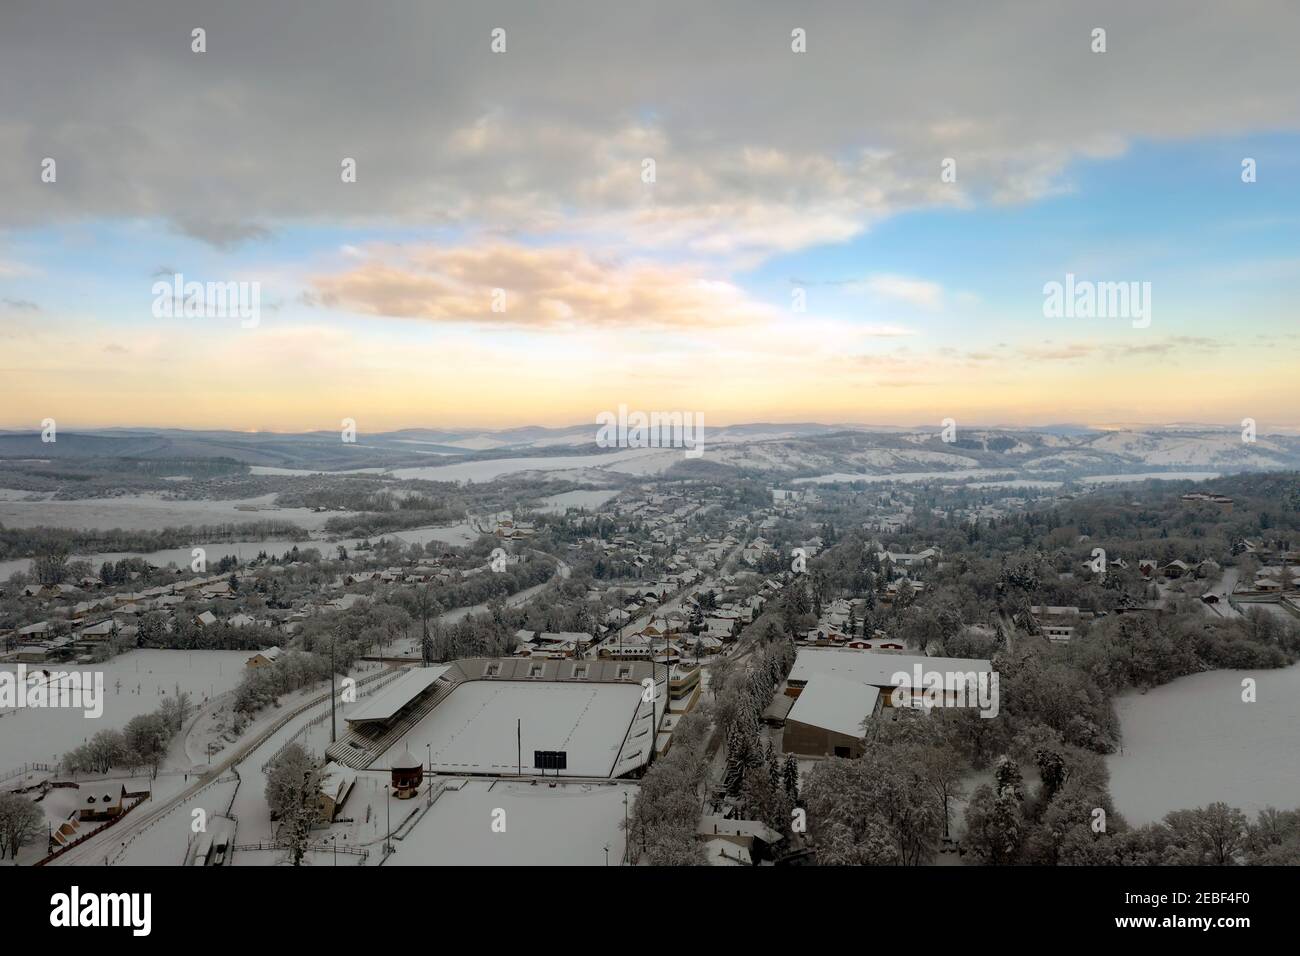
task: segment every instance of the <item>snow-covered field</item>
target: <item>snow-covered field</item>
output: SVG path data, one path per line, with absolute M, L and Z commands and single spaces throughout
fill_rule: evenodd
M 617 489 L 604 489 L 600 490 L 577 490 L 554 495 L 540 500 L 534 506 L 536 510 L 548 513 L 564 514 L 567 508 L 583 508 L 591 510 L 597 509 L 618 494 Z
M 24 528 L 39 526 L 101 530 L 152 530 L 189 525 L 245 523 L 267 520 L 291 522 L 309 531 L 321 529 L 329 518 L 338 517 L 340 513 L 316 512 L 306 508 L 278 508 L 273 505 L 274 494 L 235 500 L 200 500 L 168 499 L 159 494 L 144 494 L 130 496 L 74 500 L 21 501 L 0 499 L 0 523 L 7 527 Z
M 681 450 L 669 454 L 661 449 L 625 449 L 605 454 L 571 456 L 508 458 L 474 461 L 438 466 L 428 466 L 393 469 L 390 473 L 394 478 L 463 482 L 488 482 L 503 476 L 525 472 L 548 472 L 572 469 L 607 468 L 621 472 L 644 473 L 659 473 L 683 458 Z M 653 457 L 652 463 L 639 461 Z
M 98 666 L 27 665 L 65 671 L 102 672 L 104 676 L 103 715 L 98 718 L 87 718 L 81 709 L 49 708 L 7 708 L 0 712 L 0 773 L 29 762 L 55 763 L 66 752 L 80 745 L 102 729 L 122 729 L 132 717 L 156 710 L 174 691 L 177 684 L 190 695 L 195 706 L 236 686 L 242 676 L 249 653 L 241 651 L 197 651 L 148 649 L 130 651 Z M 0 669 L 16 671 L 16 664 L 3 664 Z
M 1156 433 L 1121 431 L 1110 432 L 1089 442 L 1091 448 L 1140 460 L 1152 466 L 1219 466 L 1275 468 L 1284 463 L 1290 456 L 1285 446 L 1262 435 L 1255 442 L 1245 443 L 1238 428 L 1226 428 L 1207 433 L 1197 433 L 1177 431 Z
M 991 478 L 1009 475 L 1008 469 L 960 469 L 960 470 L 937 472 L 916 472 L 885 474 L 851 473 L 838 473 L 793 479 L 792 484 L 822 484 L 842 482 L 885 482 L 958 481 L 970 478 Z
M 607 844 L 609 866 L 620 865 L 624 848 L 623 821 L 625 793 L 629 810 L 635 801 L 637 788 L 630 785 L 533 785 L 511 782 L 470 780 L 460 790 L 447 790 L 404 839 L 394 841 L 396 852 L 385 865 L 574 865 L 605 866 Z M 493 829 L 494 819 L 504 821 L 503 833 Z
M 1184 677 L 1143 694 L 1134 692 L 1117 697 L 1116 708 L 1123 729 L 1123 753 L 1107 757 L 1115 806 L 1132 824 L 1156 821 L 1171 810 L 1194 807 L 1221 800 L 1252 814 L 1268 805 L 1288 809 L 1300 808 L 1300 664 L 1282 670 L 1215 671 Z M 1242 679 L 1249 677 L 1257 680 L 1257 701 L 1242 702 Z
M 317 475 L 378 474 L 384 473 L 385 469 L 381 467 L 367 467 L 352 469 L 333 470 L 311 469 L 298 469 L 269 466 L 255 466 L 250 466 L 251 475 L 276 476 L 312 476 Z
M 255 541 L 208 543 L 201 545 L 205 550 L 207 562 L 211 565 L 230 555 L 244 562 L 252 559 L 262 552 L 277 558 L 292 549 L 315 548 L 331 557 L 340 543 L 352 551 L 361 540 L 354 538 L 331 541 L 325 538 L 314 538 L 296 541 L 283 539 Z M 462 522 L 455 525 L 417 528 L 385 533 L 370 539 L 372 544 L 384 537 L 410 543 L 425 544 L 436 541 L 458 546 L 473 542 L 479 535 L 468 523 Z M 188 568 L 192 559 L 192 548 L 186 547 L 147 552 L 113 552 L 70 556 L 70 560 L 87 560 L 95 570 L 106 561 L 116 562 L 128 557 L 140 557 L 159 568 L 174 564 L 179 568 Z M 0 582 L 15 572 L 29 572 L 32 559 L 22 558 L 0 562 Z M 335 517 L 343 513 L 334 512 Z
M 535 750 L 560 750 L 568 752 L 567 776 L 609 776 L 641 699 L 641 687 L 634 684 L 591 684 L 484 680 L 464 683 L 409 732 L 396 747 L 406 744 L 416 756 L 425 757 L 430 744 L 433 771 L 444 773 L 471 772 L 504 773 L 517 771 L 519 753 L 516 737 L 516 721 L 521 719 L 523 768 L 532 769 Z

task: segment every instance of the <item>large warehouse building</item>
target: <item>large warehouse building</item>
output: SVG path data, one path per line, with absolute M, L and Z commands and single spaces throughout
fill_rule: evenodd
M 782 745 L 784 752 L 812 756 L 861 757 L 864 735 L 863 722 L 879 713 L 881 706 L 881 695 L 878 688 L 852 680 L 830 675 L 815 675 L 807 684 L 786 717 Z
M 764 719 L 783 727 L 783 751 L 808 756 L 860 757 L 866 735 L 863 723 L 889 707 L 914 705 L 922 689 L 914 674 L 968 675 L 972 678 L 992 671 L 989 660 L 930 657 L 838 649 L 801 648 L 782 693 L 794 702 L 786 709 L 779 697 L 765 710 Z M 957 693 L 951 689 L 940 691 L 947 705 L 957 704 Z M 900 674 L 909 675 L 908 680 L 898 680 Z

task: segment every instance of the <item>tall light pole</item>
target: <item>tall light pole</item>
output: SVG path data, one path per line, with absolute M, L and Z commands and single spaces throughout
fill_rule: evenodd
M 335 679 L 335 651 L 337 639 L 337 633 L 331 635 L 331 743 L 336 742 L 336 731 L 335 714 L 336 702 Z

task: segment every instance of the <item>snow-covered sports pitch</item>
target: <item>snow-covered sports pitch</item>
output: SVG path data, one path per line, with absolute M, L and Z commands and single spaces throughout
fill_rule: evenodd
M 521 752 L 523 773 L 534 773 L 534 750 L 565 751 L 567 756 L 566 776 L 609 777 L 614 770 L 642 701 L 642 689 L 638 684 L 505 681 L 471 681 L 461 684 L 403 738 L 413 755 L 430 760 L 434 773 L 515 773 Z M 521 746 L 517 739 L 517 727 L 521 733 Z

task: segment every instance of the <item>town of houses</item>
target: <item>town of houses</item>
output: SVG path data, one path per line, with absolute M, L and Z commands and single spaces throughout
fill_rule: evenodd
M 1100 581 L 1099 574 L 1125 575 L 1131 596 L 1111 609 L 1042 603 L 964 618 L 955 628 L 987 656 L 953 657 L 900 631 L 897 625 L 968 559 L 919 529 L 934 522 L 975 538 L 1038 508 L 1069 505 L 1075 493 L 936 497 L 904 485 L 869 490 L 772 488 L 747 500 L 732 487 L 696 482 L 632 484 L 591 510 L 499 512 L 469 519 L 479 538 L 471 545 L 411 544 L 384 538 L 269 554 L 202 573 L 135 560 L 72 580 L 5 585 L 0 654 L 8 665 L 95 666 L 138 647 L 203 646 L 203 632 L 220 634 L 220 647 L 239 650 L 245 672 L 272 672 L 302 651 L 301 634 L 346 614 L 423 594 L 451 602 L 481 600 L 467 611 L 536 622 L 514 628 L 491 656 L 436 662 L 418 639 L 419 621 L 408 616 L 399 633 L 366 646 L 358 664 L 376 701 L 344 709 L 345 735 L 329 745 L 321 772 L 321 827 L 336 827 L 356 801 L 357 777 L 392 763 L 394 794 L 409 799 L 422 784 L 399 781 L 399 763 L 418 764 L 410 742 L 451 689 L 497 680 L 645 682 L 656 689 L 632 722 L 655 720 L 649 744 L 636 748 L 630 734 L 617 751 L 610 779 L 637 780 L 657 760 L 667 761 L 690 716 L 716 703 L 718 673 L 753 668 L 785 645 L 785 665 L 756 703 L 760 740 L 790 762 L 799 781 L 826 760 L 864 755 L 864 720 L 887 720 L 892 708 L 921 700 L 896 694 L 895 675 L 923 666 L 977 677 L 994 672 L 994 647 L 1037 638 L 1064 648 L 1110 617 L 1163 617 L 1192 601 L 1206 619 L 1239 620 L 1255 604 L 1300 617 L 1294 565 L 1297 553 L 1263 536 L 1232 541 L 1231 568 L 1192 552 L 1158 558 L 1085 534 L 1070 543 L 1080 555 L 1107 544 L 1105 571 L 1092 559 L 1077 560 L 1057 576 L 1062 583 Z M 810 852 L 807 842 L 783 835 L 716 778 L 696 833 L 708 863 L 748 864 Z M 851 532 L 863 585 L 823 588 L 823 556 L 842 554 L 844 533 Z M 88 836 L 86 825 L 115 818 L 98 809 L 85 818 L 63 822 L 52 853 L 68 852 Z M 502 604 L 474 597 L 502 571 L 527 574 Z M 1190 497 L 1183 505 L 1227 510 L 1218 498 Z M 127 808 L 131 791 L 126 784 L 108 797 Z M 227 730 L 220 749 L 240 741 Z M 476 774 L 473 759 L 454 764 Z M 581 572 L 577 589 L 568 583 L 575 568 Z

